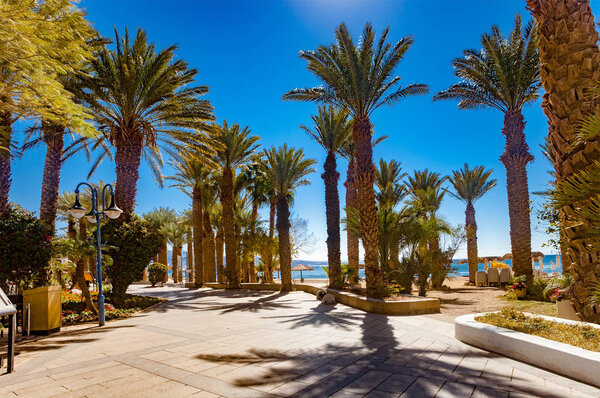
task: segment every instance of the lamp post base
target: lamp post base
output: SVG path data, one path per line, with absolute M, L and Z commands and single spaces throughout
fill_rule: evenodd
M 105 304 L 104 306 L 105 298 L 101 291 L 98 296 L 98 312 L 99 326 L 104 326 L 105 324 Z

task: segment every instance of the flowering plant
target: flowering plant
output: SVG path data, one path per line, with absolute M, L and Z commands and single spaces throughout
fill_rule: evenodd
M 517 282 L 512 285 L 512 289 L 515 290 L 522 290 L 527 289 L 527 285 L 523 282 L 519 281 L 520 282 Z
M 560 301 L 565 300 L 569 298 L 569 293 L 568 289 L 560 289 L 558 288 L 554 290 L 552 295 L 551 297 L 553 301 Z

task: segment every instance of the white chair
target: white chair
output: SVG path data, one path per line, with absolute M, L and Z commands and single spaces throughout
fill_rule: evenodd
M 499 285 L 499 269 L 497 268 L 490 268 L 487 272 L 488 281 L 488 285 L 492 285 L 493 284 L 497 286 Z
M 481 286 L 479 285 L 486 286 L 487 284 L 487 273 L 484 271 L 479 271 L 476 273 L 475 284 L 477 286 Z
M 508 284 L 510 281 L 511 277 L 511 273 L 509 268 L 501 268 L 499 271 L 499 283 L 502 284 Z

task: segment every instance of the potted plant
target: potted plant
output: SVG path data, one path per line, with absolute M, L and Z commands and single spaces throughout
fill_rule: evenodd
M 550 298 L 556 303 L 557 317 L 572 320 L 579 321 L 580 319 L 577 314 L 571 302 L 570 295 L 570 289 L 567 288 L 563 289 L 558 288 L 554 290 Z
M 9 281 L 15 284 L 22 292 L 24 309 L 30 304 L 30 329 L 33 334 L 45 334 L 59 330 L 61 325 L 61 285 L 51 285 L 51 277 L 50 267 L 53 250 L 53 232 L 52 228 L 29 212 L 16 206 L 8 209 L 0 220 L 0 284 Z
M 518 281 L 512 285 L 512 289 L 515 293 L 517 299 L 521 300 L 525 298 L 527 293 L 527 286 L 524 282 L 520 281 Z

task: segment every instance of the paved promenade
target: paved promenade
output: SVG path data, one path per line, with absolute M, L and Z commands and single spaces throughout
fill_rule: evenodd
M 190 290 L 175 287 L 149 288 L 137 286 L 133 292 L 167 297 L 169 301 L 153 310 L 126 320 L 109 322 L 102 329 L 91 325 L 19 346 L 15 374 L 0 376 L 0 397 L 214 397 L 364 397 L 570 397 L 600 397 L 600 390 L 522 363 L 492 354 L 463 344 L 453 338 L 453 325 L 430 316 L 392 317 L 366 313 L 341 305 L 325 306 L 306 293 L 240 292 L 213 291 L 208 289 Z

